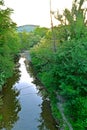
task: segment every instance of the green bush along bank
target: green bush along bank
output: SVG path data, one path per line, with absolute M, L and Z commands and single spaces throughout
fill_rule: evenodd
M 0 90 L 2 90 L 2 87 L 8 77 L 9 78 L 11 75 L 12 77 L 14 65 L 14 57 L 18 54 L 20 46 L 20 40 L 16 31 L 16 24 L 11 20 L 10 15 L 13 11 L 13 10 L 9 8 L 4 8 L 6 9 L 2 8 L 5 6 L 3 0 L 1 0 L 0 3 Z
M 48 29 L 48 31 L 42 39 L 35 45 L 30 50 L 31 57 L 34 68 L 37 72 L 38 77 L 47 89 L 50 95 L 51 100 L 52 104 L 52 109 L 55 116 L 58 120 L 61 116 L 58 111 L 57 108 L 57 101 L 58 103 L 56 96 L 58 93 L 64 100 L 63 105 L 64 109 L 64 112 L 73 126 L 73 130 L 86 130 L 87 128 L 87 30 L 86 15 L 87 11 L 86 8 L 82 9 L 82 7 L 85 1 L 80 0 L 78 4 L 78 0 L 73 0 L 72 8 L 71 11 L 67 9 L 65 9 L 62 15 L 58 12 L 56 18 L 60 23 L 61 24 L 57 27 L 53 27 L 53 30 Z M 54 51 L 54 41 L 55 43 L 56 51 Z M 52 37 L 54 32 L 54 36 L 52 40 Z

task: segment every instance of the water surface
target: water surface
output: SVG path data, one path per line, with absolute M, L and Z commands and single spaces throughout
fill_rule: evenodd
M 41 90 L 37 89 L 41 87 L 37 85 L 34 82 L 34 77 L 31 77 L 31 76 L 28 70 L 26 69 L 29 68 L 28 63 L 27 65 L 25 64 L 26 60 L 24 57 L 21 57 L 19 61 L 20 66 L 19 69 L 19 73 L 15 74 L 13 78 L 9 79 L 6 86 L 3 91 L 2 97 L 2 101 L 3 103 L 0 108 L 0 130 L 57 130 L 59 129 L 55 126 L 57 125 L 55 121 L 52 116 L 50 108 L 50 102 L 49 102 L 47 97 L 44 96 L 43 91 L 45 90 L 39 91 Z

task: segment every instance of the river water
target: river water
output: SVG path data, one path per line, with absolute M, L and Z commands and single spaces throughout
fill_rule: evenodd
M 16 74 L 11 78 L 8 81 L 2 93 L 2 98 L 0 98 L 0 130 L 58 130 L 57 124 L 56 123 L 52 116 L 50 108 L 50 103 L 44 91 L 46 90 L 39 88 L 43 87 L 37 84 L 37 86 L 34 81 L 35 78 L 33 77 L 27 68 L 29 68 L 28 64 L 26 64 L 26 59 L 23 57 L 21 57 L 19 61 L 19 65 L 20 64 L 18 73 L 14 73 Z

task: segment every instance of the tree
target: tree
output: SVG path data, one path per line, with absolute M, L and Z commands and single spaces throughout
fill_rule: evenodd
M 64 14 L 59 14 L 61 13 L 57 12 L 57 15 L 55 16 L 58 21 L 60 21 L 60 26 L 64 26 L 63 27 L 64 30 L 60 33 L 64 33 L 64 35 L 68 41 L 69 38 L 74 39 L 72 38 L 80 39 L 78 38 L 86 36 L 87 33 L 85 33 L 87 29 L 86 24 L 87 21 L 86 18 L 87 9 L 85 8 L 83 8 L 83 4 L 85 3 L 85 0 L 79 0 L 81 1 L 75 0 L 73 0 L 73 2 L 71 12 L 69 9 L 65 9 L 63 13 Z
M 58 95 L 62 96 L 63 100 L 64 110 L 66 114 L 69 118 L 72 123 L 74 130 L 83 130 L 87 129 L 87 101 L 87 50 L 87 32 L 86 19 L 86 15 L 87 9 L 82 9 L 83 3 L 84 5 L 85 0 L 80 0 L 78 4 L 78 0 L 74 0 L 73 3 L 71 11 L 67 9 L 65 9 L 62 15 L 58 14 L 56 18 L 60 21 L 60 25 L 58 27 L 54 27 L 55 35 L 56 39 L 57 37 L 58 43 L 56 53 L 52 53 L 51 44 L 51 33 L 50 29 L 47 33 L 46 37 L 40 41 L 37 45 L 32 48 L 30 52 L 32 58 L 32 62 L 36 71 L 37 71 L 37 75 L 41 80 L 44 85 L 47 89 L 51 96 L 51 98 L 53 94 L 58 93 Z M 57 112 L 54 114 L 57 115 Z M 54 105 L 57 106 L 57 105 L 58 104 Z
M 21 49 L 24 50 L 29 49 L 35 45 L 39 43 L 42 38 L 45 37 L 48 29 L 47 28 L 43 28 L 37 27 L 34 31 L 30 32 L 20 32 L 19 35 L 21 42 Z
M 1 8 L 4 6 L 4 2 L 1 0 L 0 3 L 0 82 L 1 80 L 0 85 L 1 87 L 4 83 L 6 78 L 9 78 L 7 77 L 12 76 L 14 64 L 14 55 L 16 55 L 19 50 L 19 45 L 20 47 L 19 42 L 20 42 L 18 36 L 16 32 L 16 25 L 12 20 L 10 17 L 10 16 L 13 11 L 12 9 L 8 8 Z

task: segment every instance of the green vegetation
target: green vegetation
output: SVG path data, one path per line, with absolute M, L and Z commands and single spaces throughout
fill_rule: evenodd
M 64 108 L 64 112 L 73 126 L 74 130 L 86 130 L 87 128 L 87 19 L 86 15 L 87 13 L 87 9 L 83 8 L 83 3 L 84 5 L 85 0 L 73 0 L 72 8 L 71 10 L 65 9 L 61 15 L 59 11 L 55 17 L 60 23 L 61 24 L 57 27 L 53 27 L 53 30 L 38 27 L 34 31 L 30 32 L 21 32 L 17 33 L 16 30 L 16 25 L 12 21 L 10 18 L 10 14 L 12 13 L 12 10 L 8 8 L 4 9 L 0 8 L 0 89 L 2 89 L 2 85 L 6 82 L 4 81 L 13 74 L 14 63 L 14 59 L 19 51 L 20 47 L 22 51 L 23 50 L 29 49 L 31 54 L 32 62 L 34 68 L 37 73 L 37 77 L 39 78 L 46 88 L 49 93 L 49 98 L 50 96 L 52 110 L 55 117 L 55 118 L 59 120 L 61 125 L 62 120 L 61 115 L 58 109 L 57 103 L 58 101 L 57 96 L 59 95 L 63 100 L 62 104 Z M 0 7 L 3 6 L 3 1 L 0 1 Z M 55 43 L 55 51 L 54 48 L 54 41 Z M 67 127 L 67 125 L 65 129 L 69 129 Z M 1 116 L 0 114 L 0 118 L 2 118 Z
M 54 27 L 53 30 L 55 35 L 56 49 L 56 53 L 53 49 L 53 42 L 51 38 L 52 34 L 51 30 L 47 30 L 49 31 L 42 37 L 38 43 L 38 44 L 34 45 L 30 52 L 32 58 L 32 62 L 35 70 L 36 70 L 38 78 L 39 78 L 46 87 L 50 95 L 52 105 L 52 109 L 55 116 L 55 117 L 59 119 L 61 117 L 57 109 L 57 102 L 56 97 L 58 93 L 64 100 L 63 107 L 64 105 L 64 111 L 67 116 L 68 117 L 70 122 L 72 123 L 74 130 L 83 130 L 87 129 L 87 30 L 86 21 L 87 23 L 86 17 L 87 9 L 82 9 L 85 0 L 81 0 L 78 4 L 78 0 L 74 0 L 73 2 L 71 12 L 67 9 L 64 10 L 63 14 L 57 13 L 56 19 L 60 20 L 60 24 L 58 27 Z
M 17 33 L 16 32 L 16 24 L 11 20 L 10 15 L 13 11 L 13 10 L 8 8 L 4 9 L 3 6 L 4 8 L 4 2 L 1 0 L 0 1 L 0 90 L 1 90 L 3 85 L 5 82 L 5 80 L 11 76 L 12 76 L 13 72 L 14 64 L 14 59 L 18 52 L 19 52 L 20 44 L 19 45 L 20 41 L 20 40 Z
M 19 36 L 21 40 L 21 50 L 27 50 L 27 49 L 32 47 L 38 43 L 39 41 L 40 43 L 41 38 L 45 35 L 48 29 L 46 28 L 40 28 L 38 27 L 33 30 L 35 31 L 27 32 L 24 31 L 19 33 Z

